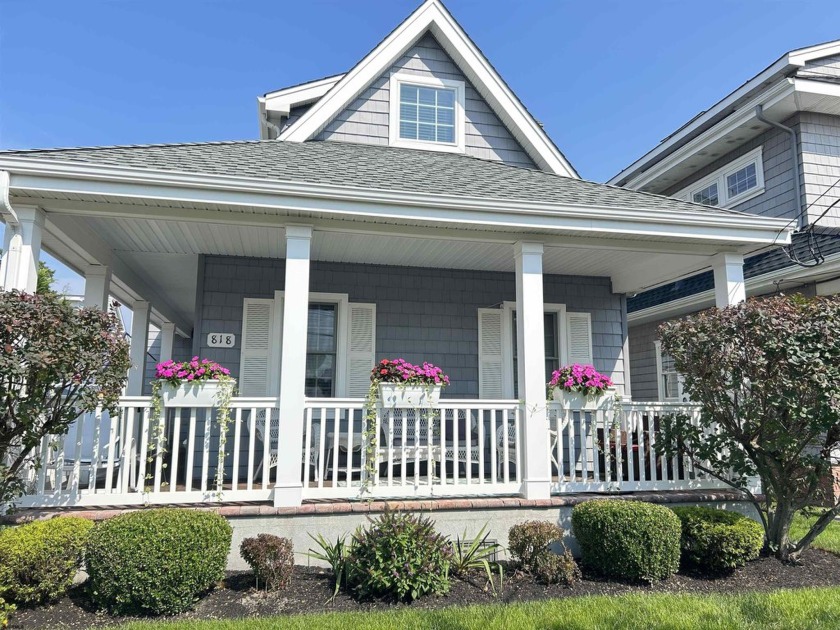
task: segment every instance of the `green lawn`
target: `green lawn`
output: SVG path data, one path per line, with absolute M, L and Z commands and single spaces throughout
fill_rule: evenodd
M 319 630 L 326 629 L 383 630 L 395 628 L 407 629 L 510 630 L 536 628 L 566 630 L 633 629 L 714 630 L 737 629 L 840 629 L 840 588 L 780 591 L 766 594 L 727 596 L 670 595 L 664 594 L 587 597 L 520 604 L 485 606 L 428 611 L 409 609 L 391 612 L 361 613 L 338 613 L 225 621 L 144 622 L 123 626 L 131 630 L 148 630 L 159 628 L 167 630 Z
M 840 555 L 840 522 L 835 520 L 828 527 L 815 541 L 813 546 Z M 791 528 L 791 538 L 797 540 L 803 537 L 817 517 L 807 517 L 797 514 Z

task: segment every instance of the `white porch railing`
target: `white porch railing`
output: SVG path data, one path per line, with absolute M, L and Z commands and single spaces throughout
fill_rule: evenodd
M 402 498 L 500 494 L 518 493 L 521 483 L 521 467 L 520 407 L 517 400 L 442 400 L 435 409 L 376 409 L 371 418 L 366 418 L 363 401 L 308 399 L 305 405 L 304 460 L 312 465 L 304 467 L 303 494 L 305 498 L 361 497 Z M 378 438 L 366 448 L 365 433 Z
M 128 505 L 271 500 L 276 478 L 278 447 L 283 434 L 277 398 L 233 398 L 229 423 L 222 439 L 217 410 L 208 408 L 167 408 L 157 426 L 152 426 L 151 397 L 122 398 L 117 416 L 102 412 L 81 416 L 65 437 L 45 439 L 36 453 L 44 465 L 26 474 L 28 494 L 18 503 L 21 507 L 87 505 Z M 307 399 L 304 410 L 301 476 L 304 499 L 353 498 L 411 498 L 517 494 L 525 476 L 523 417 L 518 400 L 442 400 L 435 409 L 379 409 L 368 419 L 362 399 Z M 557 403 L 548 403 L 550 428 L 544 456 L 550 457 L 553 493 L 683 489 L 721 487 L 719 481 L 707 478 L 679 458 L 668 459 L 655 454 L 663 415 L 682 412 L 696 419 L 700 411 L 694 405 L 653 403 L 622 403 L 620 409 L 582 413 L 563 410 Z
M 656 443 L 661 434 L 660 424 L 664 415 L 685 414 L 695 423 L 699 421 L 700 408 L 696 404 L 628 402 L 593 411 L 580 412 L 562 409 L 559 403 L 549 403 L 550 453 L 554 475 L 552 485 L 552 493 L 698 489 L 725 487 L 723 483 L 695 469 L 688 459 L 677 457 L 667 458 L 656 453 Z

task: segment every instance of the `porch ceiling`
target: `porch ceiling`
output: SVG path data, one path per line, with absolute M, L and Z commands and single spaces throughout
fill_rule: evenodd
M 148 283 L 157 287 L 180 312 L 192 318 L 195 300 L 195 282 L 198 254 L 282 259 L 286 256 L 283 226 L 247 225 L 154 219 L 84 217 L 72 218 L 86 231 L 97 234 Z M 312 259 L 319 261 L 512 272 L 514 268 L 513 243 L 524 237 L 543 240 L 547 235 L 538 233 L 495 235 L 492 240 L 484 240 L 481 234 L 429 235 L 383 232 L 354 232 L 348 221 L 345 230 L 332 225 L 315 231 L 312 244 Z M 544 271 L 550 274 L 612 277 L 617 292 L 640 290 L 660 275 L 694 271 L 709 266 L 709 255 L 720 249 L 720 245 L 697 249 L 687 245 L 666 245 L 649 240 L 608 239 L 597 246 L 586 239 L 567 239 L 561 243 L 545 242 Z

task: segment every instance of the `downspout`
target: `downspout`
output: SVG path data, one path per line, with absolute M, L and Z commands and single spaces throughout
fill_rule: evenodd
M 0 290 L 4 290 L 8 283 L 6 276 L 10 267 L 19 255 L 20 245 L 19 239 L 13 238 L 20 232 L 20 224 L 19 219 L 10 202 L 10 172 L 0 170 L 0 216 L 5 224 L 5 242 L 9 251 L 3 252 L 0 256 Z M 0 250 L 2 250 L 2 243 L 0 243 Z
M 755 107 L 755 111 L 757 119 L 762 122 L 789 134 L 791 139 L 791 154 L 793 165 L 793 170 L 796 208 L 797 212 L 797 228 L 801 229 L 806 222 L 802 200 L 801 179 L 796 130 L 766 118 L 763 113 L 763 105 L 760 104 Z

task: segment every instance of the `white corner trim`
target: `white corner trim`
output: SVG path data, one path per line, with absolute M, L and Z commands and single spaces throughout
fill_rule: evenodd
M 426 150 L 463 153 L 465 149 L 466 124 L 465 115 L 465 85 L 464 81 L 442 79 L 405 73 L 393 73 L 389 81 L 389 145 L 394 146 Z M 442 89 L 449 89 L 455 91 L 454 126 L 455 142 L 451 143 L 406 139 L 401 138 L 399 134 L 400 122 L 400 88 L 401 84 L 432 87 Z
M 564 176 L 579 178 L 577 173 L 471 40 L 438 0 L 427 0 L 371 52 L 346 74 L 292 126 L 279 136 L 281 140 L 304 142 L 315 136 L 341 111 L 369 85 L 392 65 L 427 31 L 431 31 L 491 107 L 509 126 L 528 154 L 541 168 Z

